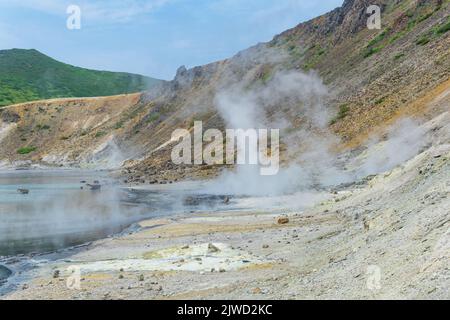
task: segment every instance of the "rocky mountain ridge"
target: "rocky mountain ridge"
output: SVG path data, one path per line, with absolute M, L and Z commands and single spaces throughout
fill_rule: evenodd
M 32 103 L 9 107 L 2 111 L 1 147 L 0 154 L 5 165 L 24 162 L 54 166 L 103 166 L 112 157 L 124 164 L 127 181 L 152 181 L 157 174 L 163 181 L 177 178 L 189 178 L 214 174 L 219 169 L 204 165 L 200 171 L 196 168 L 178 168 L 175 175 L 170 161 L 171 135 L 175 128 L 192 129 L 193 120 L 202 120 L 205 128 L 225 128 L 224 119 L 217 109 L 217 94 L 236 83 L 251 90 L 262 88 L 280 72 L 292 71 L 320 76 L 329 91 L 323 103 L 331 115 L 328 129 L 341 139 L 335 147 L 344 151 L 360 147 L 373 132 L 382 131 L 398 118 L 406 114 L 420 118 L 427 116 L 426 103 L 448 89 L 450 69 L 448 21 L 449 1 L 376 0 L 382 9 L 382 30 L 368 30 L 365 26 L 368 0 L 346 0 L 341 8 L 302 24 L 277 36 L 270 42 L 257 45 L 229 59 L 190 69 L 180 68 L 174 80 L 155 87 L 139 96 L 95 100 L 103 106 L 94 108 L 104 119 L 94 124 L 92 118 L 79 114 L 77 120 L 69 125 L 66 105 L 72 103 L 66 100 Z M 308 117 L 297 104 L 280 105 L 275 103 L 267 108 L 268 117 L 280 108 L 289 122 L 288 128 L 281 133 L 286 142 L 304 127 Z M 39 114 L 39 123 L 35 123 L 33 129 L 25 119 L 33 114 Z M 22 148 L 33 147 L 29 153 L 17 152 Z M 128 103 L 115 105 L 124 98 Z M 284 153 L 283 160 L 288 161 L 290 156 Z M 65 126 L 71 126 L 70 133 Z M 52 110 L 58 110 L 56 116 Z

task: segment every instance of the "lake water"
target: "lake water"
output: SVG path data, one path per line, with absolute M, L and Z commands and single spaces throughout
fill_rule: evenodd
M 133 204 L 130 200 L 130 196 L 116 185 L 106 174 L 99 172 L 90 172 L 68 171 L 59 172 L 21 171 L 0 172 L 0 256 L 12 255 L 35 252 L 44 252 L 79 244 L 105 237 L 111 234 L 119 232 L 131 224 L 143 218 L 152 216 L 153 210 L 146 206 Z M 96 180 L 100 181 L 103 186 L 101 191 L 92 191 L 83 182 L 92 183 Z M 18 193 L 19 188 L 29 189 L 30 193 L 26 195 Z
M 225 205 L 222 197 L 202 195 L 202 186 L 198 182 L 148 186 L 144 188 L 130 190 L 119 185 L 105 173 L 94 171 L 46 171 L 26 170 L 0 172 L 0 257 L 21 254 L 48 252 L 97 240 L 122 231 L 132 224 L 148 218 L 190 213 L 205 210 L 209 212 L 220 209 L 235 210 L 235 205 Z M 99 180 L 102 186 L 101 191 L 93 191 L 85 185 Z M 21 194 L 17 189 L 28 189 L 30 194 Z M 201 200 L 187 201 L 191 196 L 198 197 Z

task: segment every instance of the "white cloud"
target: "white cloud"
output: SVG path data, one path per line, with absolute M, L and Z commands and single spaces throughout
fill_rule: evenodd
M 78 5 L 81 9 L 82 13 L 82 17 L 89 21 L 104 22 L 126 22 L 137 16 L 147 14 L 173 1 L 174 0 L 112 0 L 108 1 L 68 0 L 23 0 L 14 3 L 9 0 L 0 0 L 0 7 L 13 8 L 25 8 L 53 15 L 66 15 L 66 10 L 69 5 Z
M 68 4 L 65 4 L 65 1 L 43 0 L 26 0 L 18 1 L 14 2 L 9 0 L 0 0 L 0 6 L 4 8 L 24 8 L 47 13 L 52 14 L 64 14 Z
M 114 0 L 107 3 L 107 4 L 89 1 L 80 6 L 88 19 L 96 20 L 102 20 L 104 21 L 111 20 L 115 22 L 126 22 L 137 16 L 149 13 L 169 3 L 172 0 Z
M 320 1 L 300 0 L 279 0 L 275 1 L 255 0 L 249 0 L 245 1 L 239 0 L 215 0 L 210 3 L 210 9 L 218 13 L 226 15 L 233 13 L 240 15 L 252 25 L 256 27 L 262 27 L 272 33 L 276 33 L 294 26 L 301 21 L 312 18 L 322 13 L 325 13 L 324 8 L 327 12 L 330 7 L 337 7 L 343 4 L 343 0 L 324 0 Z M 260 4 L 264 1 L 264 5 Z

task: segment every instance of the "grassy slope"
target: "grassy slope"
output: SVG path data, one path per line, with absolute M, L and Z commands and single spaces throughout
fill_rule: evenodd
M 57 61 L 35 50 L 12 49 L 12 50 L 0 50 L 0 106 L 42 99 L 65 97 L 82 97 L 105 96 L 142 91 L 159 82 L 159 80 L 133 74 L 90 70 L 72 66 Z

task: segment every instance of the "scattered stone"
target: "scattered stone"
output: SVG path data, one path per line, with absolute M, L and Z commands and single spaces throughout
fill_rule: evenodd
M 55 270 L 53 274 L 53 278 L 55 279 L 59 278 L 60 275 L 60 271 L 59 270 Z
M 144 275 L 142 273 L 140 276 L 139 274 L 138 280 L 141 282 L 143 282 L 145 279 Z
M 263 292 L 261 288 L 257 287 L 253 289 L 252 292 L 254 294 L 263 294 Z
M 224 273 L 227 271 L 223 268 L 220 268 L 219 271 L 220 273 Z
M 366 219 L 365 218 L 363 222 L 364 224 L 364 229 L 367 231 L 371 230 L 370 229 L 370 221 L 369 221 Z
M 208 253 L 215 253 L 220 251 L 220 249 L 215 246 L 211 243 L 209 243 L 208 246 Z
M 288 217 L 286 216 L 282 216 L 277 218 L 277 222 L 279 225 L 288 224 L 290 221 Z
M 28 195 L 30 191 L 27 189 L 19 189 L 17 190 L 19 194 L 20 193 L 24 195 Z
M 268 249 L 269 247 L 269 245 L 265 244 L 264 246 L 263 244 L 263 249 Z

